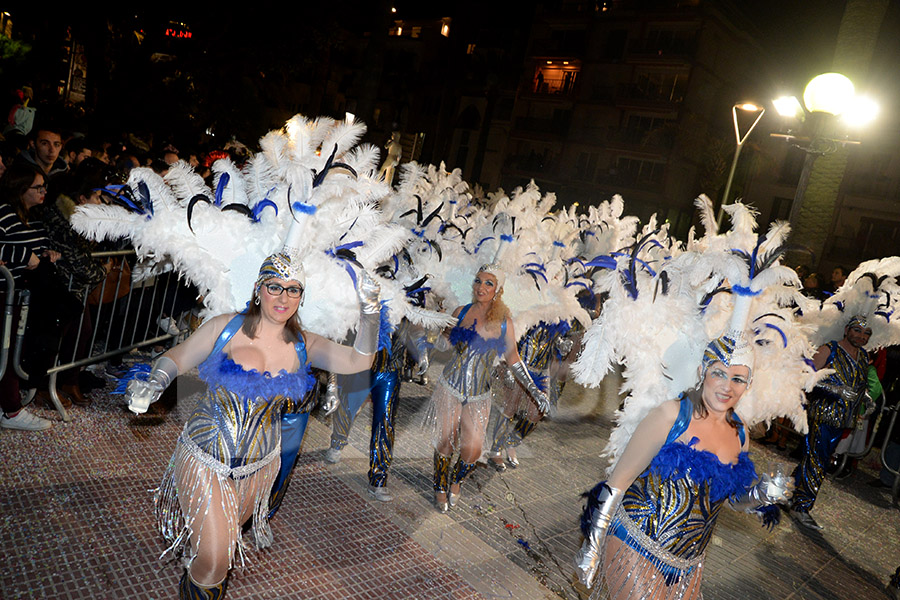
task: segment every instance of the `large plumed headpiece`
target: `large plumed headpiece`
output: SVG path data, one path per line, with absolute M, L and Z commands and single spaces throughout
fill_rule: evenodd
M 702 358 L 701 381 L 710 365 L 718 361 L 722 362 L 726 367 L 737 366 L 747 366 L 752 376 L 753 364 L 753 353 L 750 346 L 743 337 L 732 333 L 724 335 L 711 341 L 705 349 Z
M 273 254 L 267 257 L 262 264 L 254 287 L 257 291 L 261 285 L 266 281 L 273 278 L 278 278 L 286 280 L 294 280 L 299 282 L 301 286 L 305 288 L 305 274 L 301 263 L 297 260 L 293 260 L 290 255 L 282 251 Z
M 503 288 L 506 279 L 506 275 L 500 264 L 495 262 L 484 264 L 478 270 L 479 273 L 487 273 L 492 275 L 497 279 L 498 289 Z
M 868 317 L 864 315 L 858 314 L 850 319 L 845 327 L 850 328 L 857 326 L 863 329 L 871 329 L 868 321 Z

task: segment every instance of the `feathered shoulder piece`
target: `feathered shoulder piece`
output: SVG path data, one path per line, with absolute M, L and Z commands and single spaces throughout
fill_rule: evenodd
M 604 274 L 597 278 L 599 289 L 609 295 L 598 318 L 584 336 L 584 348 L 573 368 L 577 382 L 595 387 L 616 363 L 623 365 L 625 401 L 605 452 L 614 464 L 641 420 L 656 406 L 699 384 L 698 375 L 703 351 L 707 343 L 727 333 L 744 339 L 755 356 L 751 385 L 736 409 L 747 426 L 779 416 L 789 416 L 801 431 L 805 426 L 805 414 L 802 408 L 803 390 L 811 388 L 817 377 L 809 362 L 813 350 L 794 315 L 792 303 L 798 294 L 799 283 L 794 272 L 778 263 L 788 227 L 776 223 L 767 234 L 755 234 L 755 219 L 752 210 L 738 203 L 730 210 L 733 226 L 727 233 L 719 233 L 710 220 L 708 233 L 688 245 L 694 250 L 680 251 L 680 245 L 658 237 L 664 232 L 655 228 L 653 219 L 630 250 L 596 258 L 587 264 L 603 269 Z

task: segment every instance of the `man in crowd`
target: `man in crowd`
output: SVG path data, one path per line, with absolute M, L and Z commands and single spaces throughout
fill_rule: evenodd
M 34 129 L 28 148 L 19 154 L 16 159 L 38 167 L 47 177 L 48 181 L 58 174 L 65 173 L 68 169 L 66 162 L 60 155 L 63 147 L 61 130 L 52 125 L 44 123 Z

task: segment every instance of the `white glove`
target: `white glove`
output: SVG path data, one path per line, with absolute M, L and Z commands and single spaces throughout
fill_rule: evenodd
M 150 404 L 159 400 L 163 392 L 177 375 L 178 371 L 176 363 L 166 356 L 161 356 L 157 360 L 149 374 L 140 373 L 128 383 L 126 391 L 126 398 L 129 410 L 136 414 L 144 414 L 148 409 Z

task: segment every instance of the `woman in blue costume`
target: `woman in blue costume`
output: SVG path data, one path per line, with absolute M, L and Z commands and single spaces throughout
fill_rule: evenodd
M 736 347 L 732 337 L 723 337 L 710 343 L 703 357 L 700 388 L 684 393 L 679 400 L 665 402 L 649 412 L 638 426 L 608 478 L 591 491 L 581 526 L 586 539 L 575 560 L 579 576 L 585 586 L 592 587 L 598 569 L 601 573 L 591 598 L 630 598 L 681 599 L 701 598 L 700 584 L 705 552 L 715 527 L 717 515 L 726 501 L 754 513 L 762 506 L 784 501 L 790 494 L 787 478 L 772 480 L 765 476 L 758 484 L 755 469 L 747 453 L 749 438 L 734 409 L 750 383 L 752 354 L 746 346 Z
M 473 469 L 481 454 L 491 407 L 490 383 L 495 359 L 502 354 L 510 366 L 510 370 L 544 412 L 548 409 L 548 399 L 533 382 L 516 349 L 516 339 L 509 311 L 501 299 L 506 275 L 498 264 L 491 263 L 482 266 L 476 275 L 473 285 L 473 303 L 454 309 L 453 316 L 459 319 L 448 335 L 452 353 L 434 390 L 429 411 L 434 447 L 434 481 L 435 503 L 442 513 L 457 503 L 462 482 Z M 450 464 L 455 451 L 460 456 L 451 470 Z
M 279 252 L 263 261 L 255 287 L 252 301 L 245 313 L 215 317 L 203 325 L 195 334 L 157 359 L 148 380 L 133 380 L 128 387 L 129 409 L 143 413 L 176 376 L 197 367 L 209 387 L 183 429 L 155 500 L 158 526 L 174 555 L 185 553 L 187 567 L 179 587 L 180 598 L 200 599 L 223 598 L 236 551 L 241 552 L 241 526 L 253 517 L 252 534 L 257 548 L 269 547 L 273 537 L 267 521 L 269 494 L 280 467 L 281 417 L 283 404 L 290 399 L 302 401 L 313 382 L 310 368 L 315 367 L 338 373 L 352 373 L 370 369 L 378 337 L 379 307 L 377 285 L 364 274 L 358 287 L 362 313 L 354 347 L 343 346 L 302 329 L 296 313 L 303 297 L 304 276 L 299 262 Z

